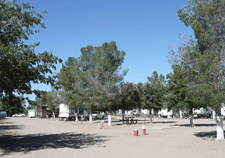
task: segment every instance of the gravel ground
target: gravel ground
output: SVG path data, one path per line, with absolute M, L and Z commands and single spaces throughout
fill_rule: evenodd
M 216 141 L 216 129 L 215 120 L 207 119 L 194 119 L 195 127 L 189 128 L 189 119 L 173 119 L 153 118 L 153 123 L 147 122 L 146 126 L 147 130 L 147 135 L 142 135 L 142 126 L 144 123 L 144 118 L 139 118 L 138 124 L 126 125 L 119 121 L 122 117 L 112 117 L 112 126 L 107 126 L 107 120 L 105 120 L 105 125 L 104 129 L 98 129 L 98 124 L 102 120 L 97 120 L 90 124 L 86 121 L 82 126 L 80 123 L 59 121 L 57 119 L 23 118 L 11 118 L 9 117 L 0 121 L 0 157 L 41 157 L 52 157 L 56 158 L 61 157 L 75 157 L 90 158 L 126 157 L 155 157 L 159 158 L 164 157 L 174 157 L 190 158 L 225 157 L 225 141 Z M 136 128 L 140 131 L 138 137 L 133 136 L 133 132 Z

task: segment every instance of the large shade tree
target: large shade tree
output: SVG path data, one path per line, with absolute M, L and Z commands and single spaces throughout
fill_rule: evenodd
M 65 98 L 65 103 L 69 105 L 69 108 L 74 110 L 76 119 L 77 122 L 78 120 L 77 108 L 82 106 L 82 95 L 83 95 L 85 91 L 84 89 L 83 74 L 79 67 L 77 60 L 77 58 L 71 57 L 69 57 L 65 64 L 62 64 L 62 68 L 58 74 L 57 75 L 58 80 L 57 82 L 58 84 L 64 92 L 63 98 L 64 96 Z
M 194 78 L 192 82 L 188 82 L 191 76 L 186 76 L 185 81 L 186 79 L 189 91 L 191 94 L 195 93 L 200 95 L 200 101 L 205 102 L 207 106 L 211 107 L 216 110 L 217 120 L 216 119 L 217 127 L 217 140 L 224 140 L 222 117 L 221 119 L 221 103 L 223 103 L 225 94 L 224 91 L 224 76 L 225 64 L 224 66 L 225 58 L 224 50 L 225 32 L 225 11 L 225 0 L 193 0 L 189 1 L 188 5 L 178 10 L 178 14 L 180 18 L 180 20 L 184 22 L 186 26 L 191 26 L 194 31 L 195 35 L 195 39 L 189 41 L 189 43 L 193 43 L 190 47 L 185 47 L 180 59 L 176 57 L 174 58 L 176 62 L 181 61 L 185 68 L 184 70 L 192 71 L 191 75 Z
M 121 109 L 122 111 L 122 120 L 124 121 L 125 110 L 131 110 L 138 107 L 140 108 L 140 106 L 138 106 L 140 102 L 140 99 L 136 89 L 136 86 L 132 83 L 126 82 L 121 82 L 119 85 L 119 87 L 116 98 L 116 109 Z
M 158 76 L 158 72 L 154 71 L 152 76 L 151 77 L 147 77 L 148 81 L 149 82 L 143 83 L 145 84 L 139 83 L 137 86 L 138 91 L 140 96 L 140 99 L 142 106 L 143 109 L 149 109 L 150 122 L 152 123 L 152 109 L 157 110 L 161 109 L 163 107 L 165 94 L 165 77 L 162 75 Z
M 100 104 L 105 107 L 108 108 L 108 125 L 111 126 L 111 115 L 113 106 L 115 106 L 116 97 L 118 90 L 118 86 L 120 82 L 121 82 L 128 71 L 128 69 L 123 70 L 123 71 L 120 75 L 118 70 L 122 69 L 122 64 L 124 60 L 125 52 L 121 51 L 119 51 L 116 42 L 107 43 L 107 42 L 100 47 L 96 47 L 97 56 L 98 62 L 96 65 L 95 71 L 98 75 L 98 79 L 95 85 L 99 93 L 99 96 Z
M 25 3 L 17 4 L 15 0 L 10 1 L 4 0 L 0 0 L 0 18 L 1 16 L 0 23 L 0 67 L 1 71 L 0 76 L 0 96 L 3 102 L 13 98 L 17 101 L 17 97 L 15 94 L 21 95 L 26 94 L 30 94 L 35 93 L 36 95 L 40 95 L 40 91 L 37 89 L 32 89 L 31 83 L 35 83 L 54 84 L 55 76 L 50 76 L 46 77 L 46 74 L 52 74 L 52 68 L 56 69 L 55 65 L 58 61 L 61 62 L 61 60 L 46 51 L 42 53 L 35 53 L 34 50 L 40 43 L 39 42 L 29 45 L 25 43 L 29 39 L 29 35 L 39 32 L 39 29 L 34 29 L 35 25 L 40 27 L 45 28 L 45 25 L 41 21 L 43 17 L 43 14 L 48 13 L 45 11 L 41 13 L 36 13 L 33 6 L 29 5 L 29 3 Z M 26 97 L 22 99 L 30 100 Z

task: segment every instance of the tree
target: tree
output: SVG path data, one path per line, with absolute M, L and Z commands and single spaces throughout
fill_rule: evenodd
M 117 45 L 116 47 L 116 42 L 106 43 L 108 42 L 102 44 L 102 46 L 98 47 L 87 46 L 80 49 L 82 54 L 78 59 L 79 67 L 83 74 L 83 80 L 84 86 L 83 88 L 84 92 L 82 96 L 84 101 L 85 107 L 90 109 L 89 118 L 90 124 L 92 121 L 92 111 L 95 106 L 100 106 L 100 102 L 102 102 L 106 99 L 111 99 L 108 103 L 103 105 L 109 107 L 109 118 L 111 117 L 110 113 L 112 113 L 110 109 L 112 105 L 111 102 L 115 96 L 114 92 L 115 92 L 116 83 L 120 80 L 122 76 L 118 76 L 118 69 L 121 65 L 124 59 L 125 52 L 119 51 Z M 102 97 L 102 93 L 109 97 L 110 98 Z M 128 70 L 123 71 L 126 73 Z
M 18 113 L 23 113 L 25 109 L 25 103 L 23 98 L 18 96 L 17 97 L 13 96 L 9 96 L 9 97 L 2 99 L 4 98 L 1 98 L 0 103 L 1 107 L 0 105 L 0 111 L 6 111 L 8 116 Z
M 0 15 L 1 18 L 0 23 L 0 67 L 1 71 L 0 76 L 0 97 L 2 97 L 3 101 L 7 101 L 10 99 L 8 98 L 17 100 L 17 96 L 15 96 L 15 92 L 19 95 L 35 93 L 38 97 L 40 95 L 40 91 L 36 89 L 32 89 L 31 82 L 36 83 L 54 84 L 55 76 L 44 76 L 48 73 L 52 74 L 51 68 L 56 69 L 55 65 L 58 61 L 61 62 L 63 61 L 52 54 L 46 51 L 42 53 L 35 54 L 34 49 L 41 43 L 37 42 L 32 45 L 28 45 L 24 42 L 29 39 L 29 35 L 39 32 L 39 30 L 35 30 L 32 28 L 36 25 L 45 28 L 45 24 L 41 22 L 43 15 L 42 14 L 48 13 L 45 11 L 42 13 L 36 13 L 33 6 L 29 5 L 29 3 L 22 3 L 21 5 L 17 4 L 15 0 L 11 1 L 1 0 L 0 3 L 1 10 Z M 27 98 L 22 98 L 26 100 L 31 101 Z
M 225 24 L 225 1 L 223 0 L 191 0 L 188 5 L 178 10 L 178 14 L 180 18 L 180 20 L 184 22 L 186 26 L 191 26 L 195 33 L 196 42 L 195 44 L 195 40 L 190 40 L 190 43 L 194 43 L 194 45 L 185 48 L 182 55 L 180 60 L 184 62 L 184 67 L 189 69 L 185 70 L 191 70 L 194 79 L 191 83 L 186 79 L 188 84 L 189 92 L 194 92 L 201 95 L 200 100 L 204 102 L 209 106 L 215 108 L 217 116 L 217 140 L 224 140 L 223 126 L 220 109 L 221 109 L 221 103 L 224 102 L 224 67 L 225 69 L 224 63 L 225 59 L 224 52 L 225 30 L 224 32 L 225 27 L 224 22 Z M 186 60 L 190 58 L 190 61 Z M 191 76 L 186 76 L 188 78 Z
M 122 120 L 124 120 L 125 109 L 126 110 L 131 110 L 137 107 L 138 107 L 139 100 L 139 96 L 136 90 L 134 85 L 132 84 L 134 83 L 125 82 L 127 83 L 121 82 L 119 85 L 119 87 L 116 98 L 117 102 L 116 103 L 117 106 L 116 107 L 117 109 L 121 109 L 122 111 Z
M 83 88 L 84 86 L 82 72 L 79 68 L 78 61 L 77 63 L 77 58 L 71 57 L 69 57 L 67 61 L 66 60 L 65 64 L 66 65 L 62 64 L 62 68 L 58 74 L 57 73 L 58 82 L 58 86 L 59 84 L 62 88 L 64 92 L 64 96 L 66 101 L 66 104 L 68 104 L 70 109 L 74 109 L 75 113 L 76 121 L 78 121 L 78 117 L 76 108 L 82 106 L 82 95 L 84 94 L 84 90 Z
M 175 110 L 179 110 L 183 109 L 187 111 L 189 111 L 190 121 L 190 127 L 193 127 L 193 116 L 192 112 L 193 108 L 198 109 L 202 107 L 206 108 L 207 107 L 206 100 L 203 99 L 204 95 L 208 95 L 205 93 L 200 93 L 200 85 L 196 86 L 190 86 L 191 82 L 193 82 L 194 78 L 190 78 L 193 74 L 192 75 L 193 72 L 189 70 L 189 71 L 180 65 L 173 65 L 173 73 L 167 74 L 168 84 L 168 88 L 166 100 L 167 102 L 167 108 Z
M 50 109 L 54 116 L 53 110 L 57 108 L 58 105 L 59 107 L 59 104 L 63 103 L 65 98 L 64 96 L 63 98 L 63 94 L 62 90 L 57 90 L 53 87 L 51 88 L 52 90 L 48 92 L 47 91 L 46 98 L 46 104 L 47 104 L 49 109 Z
M 144 84 L 140 83 L 137 86 L 138 91 L 141 97 L 142 108 L 147 109 L 149 109 L 150 122 L 152 123 L 152 115 L 151 111 L 152 109 L 157 110 L 161 109 L 163 107 L 165 90 L 165 79 L 163 75 L 158 76 L 158 72 L 154 71 L 152 76 L 151 77 L 147 77 L 148 80 L 149 81 Z
M 98 100 L 99 99 L 101 105 L 105 107 L 108 107 L 108 126 L 111 126 L 111 114 L 113 106 L 115 106 L 117 91 L 118 93 L 118 84 L 121 82 L 128 71 L 128 69 L 125 69 L 120 75 L 118 70 L 122 68 L 122 64 L 124 59 L 125 53 L 126 52 L 120 51 L 119 51 L 117 46 L 115 42 L 107 43 L 102 44 L 102 47 L 97 47 L 96 50 L 98 52 L 96 57 L 98 62 L 96 65 L 95 73 L 98 74 L 97 81 L 96 79 L 95 86 L 99 94 Z

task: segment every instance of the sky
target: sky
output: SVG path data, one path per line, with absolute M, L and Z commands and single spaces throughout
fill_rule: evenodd
M 18 3 L 28 2 L 35 7 L 34 10 L 38 13 L 43 12 L 45 9 L 48 13 L 44 15 L 42 22 L 46 24 L 46 29 L 40 28 L 40 33 L 31 35 L 27 43 L 32 44 L 35 42 L 40 42 L 40 46 L 35 49 L 35 53 L 42 53 L 45 51 L 51 52 L 63 60 L 63 64 L 69 57 L 78 57 L 81 55 L 80 48 L 88 45 L 99 46 L 106 42 L 115 41 L 118 47 L 118 50 L 123 50 L 126 54 L 122 69 L 129 69 L 128 73 L 123 80 L 136 83 L 141 82 L 146 82 L 148 76 L 150 77 L 154 71 L 165 76 L 172 71 L 171 66 L 168 62 L 168 48 L 171 44 L 176 52 L 177 46 L 180 42 L 178 36 L 179 32 L 187 38 L 191 35 L 194 35 L 193 31 L 190 27 L 186 27 L 183 22 L 179 19 L 177 12 L 179 8 L 181 8 L 188 3 L 188 0 L 162 0 L 158 1 L 154 0 L 115 0 L 111 1 L 103 0 L 33 0 L 19 0 Z M 47 91 L 51 90 L 51 86 L 42 84 L 32 84 L 33 89 L 38 89 Z M 58 68 L 52 72 L 58 73 L 63 65 L 58 63 L 55 68 Z M 35 95 L 30 95 L 29 98 L 34 101 Z

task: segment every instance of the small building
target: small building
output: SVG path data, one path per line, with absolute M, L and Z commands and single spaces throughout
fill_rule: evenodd
M 53 113 L 54 111 L 54 113 L 57 117 L 59 114 L 59 106 L 56 107 L 53 111 L 51 110 L 48 108 L 48 105 L 38 105 L 36 108 L 36 116 L 39 117 L 46 117 L 46 115 L 51 116 Z

